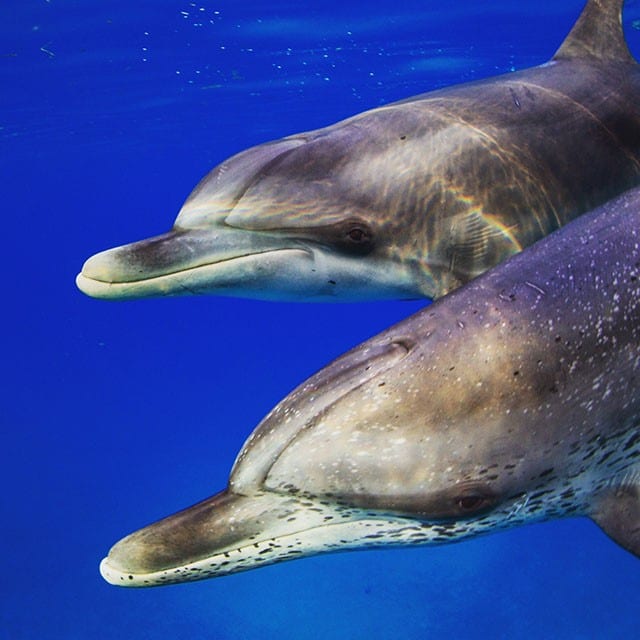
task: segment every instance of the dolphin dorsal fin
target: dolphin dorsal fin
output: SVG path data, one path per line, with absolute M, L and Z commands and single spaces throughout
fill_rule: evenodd
M 552 60 L 584 58 L 594 58 L 602 60 L 636 63 L 628 48 L 624 36 L 621 17 L 624 0 L 588 0 L 585 8 L 570 32 L 554 56 Z

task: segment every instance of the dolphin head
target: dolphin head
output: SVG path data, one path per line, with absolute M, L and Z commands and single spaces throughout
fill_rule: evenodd
M 248 439 L 235 462 L 227 488 L 220 494 L 128 536 L 114 546 L 100 567 L 103 575 L 110 583 L 128 586 L 146 586 L 212 577 L 322 552 L 374 547 L 449 542 L 548 516 L 554 500 L 532 496 L 557 480 L 557 471 L 549 472 L 548 453 L 533 440 L 537 421 L 542 419 L 531 407 L 531 396 L 516 391 L 506 348 L 501 351 L 496 336 L 494 364 L 497 380 L 491 385 L 491 376 L 463 365 L 474 349 L 490 349 L 471 340 L 450 343 L 446 363 L 429 346 L 440 338 L 429 335 L 437 321 L 408 332 L 391 331 L 355 349 L 316 374 L 275 407 Z M 579 490 L 564 486 L 564 501 L 571 490 L 576 510 L 580 508 Z M 538 356 L 530 345 L 523 345 L 523 352 Z M 509 399 L 496 405 L 495 397 Z M 511 414 L 523 410 L 519 419 Z
M 375 177 L 357 169 L 366 165 L 371 143 L 358 127 L 348 125 L 328 136 L 316 131 L 253 147 L 220 164 L 199 183 L 182 207 L 171 232 L 99 253 L 87 260 L 76 280 L 79 288 L 92 297 L 117 299 L 180 294 L 213 294 L 283 300 L 338 301 L 345 299 L 411 298 L 424 297 L 424 291 L 415 285 L 418 279 L 428 287 L 429 275 L 416 278 L 417 260 L 397 260 L 398 247 L 390 239 L 393 225 L 403 224 L 380 215 L 378 204 L 369 200 Z M 376 155 L 385 149 L 385 140 L 376 140 Z M 408 233 L 405 246 L 416 242 Z

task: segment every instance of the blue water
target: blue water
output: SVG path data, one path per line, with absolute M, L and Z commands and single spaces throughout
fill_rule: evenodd
M 0 184 L 2 208 L 2 378 L 0 386 L 0 639 L 153 638 L 217 639 L 398 638 L 640 638 L 640 563 L 617 547 L 586 519 L 546 523 L 450 546 L 320 556 L 209 581 L 148 590 L 124 590 L 107 585 L 98 574 L 98 562 L 116 540 L 133 530 L 222 489 L 237 451 L 260 418 L 291 389 L 332 358 L 420 307 L 420 302 L 314 306 L 213 298 L 189 298 L 110 303 L 88 299 L 75 289 L 74 278 L 84 259 L 98 250 L 165 231 L 194 184 L 216 163 L 252 144 L 331 123 L 359 111 L 437 87 L 538 64 L 550 57 L 580 11 L 581 0 L 351 2 L 122 0 L 5 0 L 0 6 Z M 632 50 L 640 56 L 640 1 L 628 2 L 624 21 Z

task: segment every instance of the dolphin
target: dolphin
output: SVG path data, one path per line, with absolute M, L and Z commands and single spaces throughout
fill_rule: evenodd
M 149 586 L 204 579 L 318 553 L 372 547 L 448 543 L 522 524 L 555 518 L 589 516 L 617 543 L 640 558 L 640 189 L 635 189 L 582 217 L 344 355 L 302 384 L 272 410 L 247 440 L 234 464 L 227 488 L 211 498 L 134 533 L 117 543 L 101 563 L 102 576 L 110 583 L 125 586 Z
M 640 183 L 640 70 L 627 48 L 621 24 L 622 0 L 589 0 L 575 25 L 550 62 L 534 68 L 432 92 L 370 110 L 333 125 L 253 147 L 221 163 L 202 180 L 187 199 L 169 233 L 95 254 L 87 260 L 77 278 L 77 287 L 92 297 L 114 299 L 187 294 L 210 294 L 278 300 L 321 301 L 438 298 L 579 215 Z

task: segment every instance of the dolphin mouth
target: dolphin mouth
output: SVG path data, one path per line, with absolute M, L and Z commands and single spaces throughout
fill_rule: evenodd
M 77 288 L 91 297 L 103 299 L 123 299 L 202 294 L 214 291 L 221 295 L 244 291 L 253 284 L 258 294 L 264 289 L 263 293 L 268 295 L 269 284 L 280 267 L 293 258 L 313 262 L 313 252 L 301 243 L 291 242 L 285 245 L 280 237 L 253 233 L 248 239 L 247 232 L 225 228 L 213 241 L 210 232 L 199 230 L 187 230 L 175 229 L 163 235 L 98 253 L 88 259 L 76 279 Z
M 133 587 L 159 586 L 218 577 L 279 562 L 324 552 L 348 550 L 361 547 L 364 539 L 373 536 L 382 539 L 385 531 L 415 530 L 415 526 L 402 517 L 387 517 L 382 513 L 378 519 L 358 508 L 337 507 L 326 502 L 269 492 L 245 496 L 226 490 L 213 497 L 137 531 L 117 542 L 100 564 L 100 573 L 107 582 L 116 586 Z

